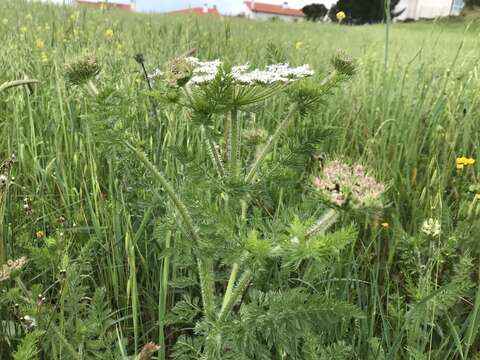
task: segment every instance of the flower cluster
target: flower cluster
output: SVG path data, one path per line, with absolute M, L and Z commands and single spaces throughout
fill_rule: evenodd
M 160 350 L 160 346 L 152 342 L 145 344 L 141 351 L 136 358 L 136 359 L 141 360 L 146 360 L 151 359 L 154 353 Z
M 232 66 L 231 73 L 232 77 L 237 83 L 245 85 L 257 84 L 271 84 L 279 82 L 287 83 L 307 77 L 312 76 L 314 72 L 309 65 L 304 65 L 297 67 L 290 67 L 289 64 L 275 64 L 267 66 L 264 70 L 256 69 L 250 70 L 250 64 Z M 217 74 L 222 63 L 220 60 L 205 61 L 201 61 L 197 58 L 188 56 L 187 61 L 193 66 L 193 75 L 189 83 L 196 85 L 204 84 L 213 80 Z
M 363 165 L 357 165 L 353 166 L 337 161 L 332 161 L 325 166 L 320 176 L 314 179 L 314 186 L 328 201 L 337 206 L 350 206 L 356 209 L 363 208 L 382 207 L 381 197 L 385 190 L 385 186 L 377 182 L 375 178 L 367 175 Z
M 8 260 L 6 264 L 4 264 L 0 270 L 0 282 L 2 282 L 8 280 L 14 272 L 21 270 L 27 262 L 27 258 L 26 257 L 22 257 L 16 260 Z
M 439 221 L 435 219 L 429 218 L 430 219 L 424 221 L 422 225 L 421 230 L 424 234 L 428 236 L 437 237 L 440 235 L 441 231 L 441 225 Z
M 463 157 L 463 156 L 456 159 L 456 168 L 459 170 L 463 170 L 465 166 L 474 165 L 475 163 L 475 159 L 471 158 Z

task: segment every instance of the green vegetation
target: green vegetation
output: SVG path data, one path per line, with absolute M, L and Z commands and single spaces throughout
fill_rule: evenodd
M 4 0 L 0 2 L 0 303 L 0 359 L 137 359 L 477 359 L 480 347 L 479 236 L 480 232 L 479 119 L 478 19 L 473 12 L 460 19 L 390 25 L 388 47 L 384 25 L 354 27 L 313 23 L 252 22 L 240 19 L 210 19 L 95 11 Z M 316 75 L 287 85 L 242 87 L 233 81 L 227 66 L 248 63 L 255 69 L 286 61 L 294 66 L 310 64 Z M 213 81 L 201 87 L 185 87 L 192 70 L 180 57 L 194 47 L 200 60 L 220 59 L 227 64 Z M 386 188 L 380 199 L 373 195 L 366 200 L 350 190 L 371 181 L 345 164 L 360 164 Z M 348 201 L 335 196 L 328 173 L 340 168 L 350 175 L 334 186 Z M 169 84 L 158 77 L 146 84 L 142 64 L 150 74 L 160 67 Z M 337 52 L 338 47 L 354 58 Z

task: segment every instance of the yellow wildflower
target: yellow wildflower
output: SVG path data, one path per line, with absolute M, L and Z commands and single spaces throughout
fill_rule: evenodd
M 381 225 L 384 229 L 388 229 L 390 226 L 391 225 L 387 222 L 383 222 Z
M 345 12 L 341 11 L 339 11 L 336 15 L 337 20 L 340 22 L 342 22 L 346 17 L 346 16 Z
M 304 42 L 298 41 L 295 46 L 297 50 L 303 47 L 303 43 Z
M 40 58 L 41 58 L 41 62 L 44 64 L 47 64 L 49 62 L 49 58 L 46 52 L 42 52 Z
M 37 39 L 35 44 L 38 49 L 43 49 L 45 45 L 43 40 L 39 39 Z
M 36 235 L 35 233 L 37 239 L 41 239 L 45 237 L 45 235 L 44 231 L 40 230 L 39 229 L 36 233 Z
M 108 29 L 107 31 L 106 29 L 105 36 L 109 39 L 111 39 L 113 37 L 114 33 L 112 29 Z
M 457 169 L 458 167 L 458 165 L 466 165 L 466 166 L 475 164 L 476 160 L 472 158 L 463 157 L 463 156 L 456 159 Z
M 20 28 L 20 30 L 22 33 L 26 33 L 28 31 L 27 27 L 24 26 Z
M 9 20 L 6 18 L 5 17 L 2 21 L 3 24 L 6 25 L 8 24 Z

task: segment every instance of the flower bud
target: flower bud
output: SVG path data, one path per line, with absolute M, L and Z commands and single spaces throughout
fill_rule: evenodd
M 331 61 L 336 71 L 340 73 L 345 75 L 350 76 L 354 75 L 356 71 L 356 63 L 354 59 L 345 52 L 341 50 L 338 50 L 334 56 Z
M 193 73 L 193 67 L 191 63 L 187 59 L 180 57 L 181 58 L 176 58 L 172 60 L 168 63 L 166 75 L 166 80 L 169 85 L 176 87 L 181 87 L 185 85 L 191 78 Z
M 98 75 L 101 70 L 101 66 L 98 61 L 96 57 L 89 55 L 77 60 L 73 61 L 65 66 L 65 75 L 68 81 L 73 84 L 78 85 L 83 83 L 89 80 Z

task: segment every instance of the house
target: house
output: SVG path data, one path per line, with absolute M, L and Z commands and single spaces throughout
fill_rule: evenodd
M 464 6 L 464 0 L 401 0 L 395 9 L 398 10 L 406 9 L 398 18 L 398 20 L 405 20 L 409 19 L 413 20 L 424 19 L 429 19 L 446 16 L 456 16 L 460 14 Z
M 288 2 L 284 2 L 283 5 L 277 5 L 262 3 L 261 3 L 254 0 L 250 1 L 244 1 L 245 7 L 246 7 L 245 14 L 246 17 L 252 19 L 266 20 L 276 18 L 287 21 L 294 21 L 303 20 L 305 16 L 301 10 L 289 7 Z
M 103 9 L 113 9 L 127 11 L 136 11 L 136 0 L 131 0 L 128 2 L 121 3 L 109 1 L 86 0 L 74 0 L 73 3 L 75 5 Z
M 169 14 L 190 15 L 205 16 L 210 16 L 219 17 L 220 15 L 216 6 L 214 4 L 213 7 L 208 7 L 208 4 L 204 4 L 204 6 L 202 7 L 198 7 L 185 9 L 169 12 Z

